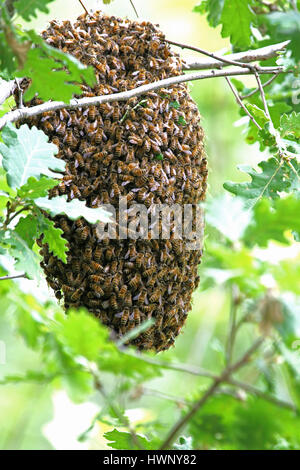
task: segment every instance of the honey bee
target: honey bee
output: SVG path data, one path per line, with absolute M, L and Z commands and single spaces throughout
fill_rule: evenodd
M 45 120 L 43 123 L 43 127 L 45 131 L 50 133 L 54 132 L 54 128 L 50 121 L 49 120 Z
M 71 129 L 67 129 L 66 132 L 66 134 L 63 140 L 64 143 L 72 148 L 75 148 L 77 145 L 77 139 L 75 138 Z
M 71 199 L 78 198 L 82 197 L 81 193 L 77 186 L 73 184 L 71 187 L 71 194 L 70 192 Z
M 96 133 L 95 134 L 93 139 L 96 144 L 99 145 L 102 141 L 104 137 L 104 134 L 103 129 L 98 129 Z
M 144 277 L 148 277 L 153 275 L 156 271 L 156 267 L 154 266 L 144 271 Z
M 140 274 L 136 274 L 131 280 L 130 279 L 129 286 L 136 290 L 138 288 L 141 281 L 141 277 Z
M 78 229 L 76 232 L 80 240 L 83 241 L 87 240 L 88 236 L 89 238 L 90 232 L 90 231 L 88 227 L 87 226 L 81 229 Z
M 115 256 L 114 249 L 113 247 L 108 247 L 105 252 L 105 256 L 106 260 L 111 261 L 114 256 Z
M 156 280 L 153 276 L 152 278 L 149 278 L 146 284 L 148 286 L 146 287 L 153 288 L 156 282 Z
M 95 121 L 97 112 L 96 106 L 94 105 L 90 106 L 89 105 L 87 116 L 89 121 L 92 122 L 90 121 Z
M 75 289 L 72 287 L 64 284 L 62 285 L 62 289 L 64 293 L 65 294 L 69 294 L 73 293 Z
M 113 311 L 117 311 L 118 309 L 118 304 L 116 296 L 113 294 L 110 298 L 110 305 Z
M 82 266 L 83 272 L 87 274 L 92 272 L 92 267 L 88 264 L 84 262 L 83 264 L 82 262 Z
M 130 55 L 134 51 L 132 47 L 129 46 L 131 45 L 124 45 L 124 44 L 120 46 L 120 52 L 125 55 Z
M 98 271 L 102 271 L 103 269 L 102 265 L 101 264 L 96 262 L 92 260 L 90 263 L 91 267 L 93 270 L 93 271 L 97 272 Z
M 124 143 L 120 142 L 116 145 L 114 152 L 117 158 L 120 158 L 122 154 L 123 148 L 123 144 Z
M 89 279 L 92 283 L 99 283 L 103 282 L 104 278 L 103 276 L 97 275 L 91 275 L 90 274 Z
M 78 259 L 73 259 L 72 262 L 72 269 L 75 274 L 79 273 L 80 269 L 80 263 Z
M 151 303 L 153 303 L 157 302 L 162 299 L 161 298 L 162 293 L 160 289 L 156 289 L 152 294 L 149 299 Z
M 104 296 L 104 292 L 102 288 L 97 284 L 92 284 L 91 287 L 93 290 L 96 297 L 99 298 L 103 296 Z
M 92 161 L 91 165 L 90 166 L 90 174 L 92 177 L 97 175 L 98 169 L 98 162 L 96 161 Z
M 123 130 L 121 126 L 117 126 L 119 127 L 116 127 L 115 132 L 115 137 L 117 141 L 120 141 L 122 138 L 123 134 Z
M 128 140 L 131 144 L 141 146 L 143 145 L 143 139 L 140 137 L 136 135 L 130 135 L 128 138 Z
M 71 295 L 71 299 L 72 301 L 76 301 L 80 299 L 84 291 L 84 289 L 85 288 L 81 287 L 77 289 L 76 289 L 74 293 Z
M 62 120 L 55 129 L 56 133 L 61 136 L 65 136 L 66 132 L 66 126 L 64 122 Z
M 127 292 L 127 286 L 125 285 L 123 285 L 120 289 L 118 293 L 119 298 L 124 300 L 125 298 L 125 296 Z
M 91 260 L 92 258 L 93 250 L 92 252 L 92 247 L 89 245 L 88 245 L 85 247 L 84 254 L 86 260 Z
M 127 308 L 125 308 L 124 311 L 119 314 L 120 319 L 121 318 L 120 322 L 121 326 L 125 326 L 127 324 L 129 317 L 129 309 Z
M 94 251 L 94 258 L 96 262 L 99 262 L 101 259 L 102 253 L 102 249 L 100 245 L 97 245 L 96 249 Z
M 120 197 L 121 195 L 121 191 L 118 185 L 117 184 L 113 184 L 111 193 L 111 197 Z

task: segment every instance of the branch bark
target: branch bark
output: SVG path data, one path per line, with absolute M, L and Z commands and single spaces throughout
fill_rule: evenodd
M 236 53 L 224 56 L 223 58 L 229 61 L 248 63 L 256 61 L 260 61 L 267 60 L 271 58 L 276 57 L 280 51 L 284 50 L 291 41 L 286 41 L 279 43 L 254 50 L 249 50 L 244 52 Z M 227 67 L 229 64 L 222 61 L 211 58 L 210 60 L 204 59 L 198 59 L 195 57 L 183 58 L 185 65 L 184 70 L 200 70 Z M 200 52 L 199 48 L 195 48 L 192 46 L 187 46 L 181 45 L 172 41 L 168 41 L 170 44 L 179 45 L 179 47 L 191 48 L 196 51 Z
M 206 59 L 197 59 L 193 57 L 183 59 L 184 63 L 183 70 L 189 71 L 196 70 L 221 69 L 231 64 L 235 64 L 238 62 L 248 64 L 255 61 L 263 61 L 274 57 L 288 45 L 290 41 L 287 41 L 257 49 L 258 50 L 249 50 L 244 52 L 232 54 L 220 57 L 213 53 L 208 52 L 193 46 L 189 46 L 168 40 L 167 42 L 182 48 L 185 48 L 197 51 L 210 57 L 210 60 Z M 7 81 L 0 79 L 0 105 L 10 96 L 14 93 L 16 86 L 15 80 Z
M 8 275 L 1 277 L 0 276 L 0 281 L 3 280 L 7 280 L 21 278 L 27 278 L 27 277 L 26 273 L 22 273 L 24 274 L 14 275 Z
M 47 102 L 40 105 L 29 108 L 25 107 L 8 112 L 0 119 L 0 130 L 9 122 L 15 122 L 19 120 L 28 118 L 39 115 L 47 111 L 53 111 L 65 108 L 72 109 L 86 107 L 99 104 L 117 101 L 126 101 L 130 98 L 143 95 L 149 92 L 181 83 L 190 81 L 221 77 L 247 75 L 254 74 L 249 70 L 237 67 L 234 69 L 217 71 L 213 70 L 206 73 L 195 72 L 190 74 L 185 74 L 157 81 L 149 84 L 143 85 L 134 89 L 123 92 L 107 95 L 77 99 L 72 99 L 68 104 L 60 101 Z M 262 74 L 268 74 L 283 72 L 283 67 L 265 67 L 260 69 L 257 73 Z
M 6 81 L 2 79 L 0 79 L 0 105 L 2 105 L 5 101 L 8 98 L 13 94 L 15 89 L 17 85 L 15 81 L 15 80 Z

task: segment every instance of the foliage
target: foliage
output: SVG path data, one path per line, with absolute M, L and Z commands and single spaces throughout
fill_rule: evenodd
M 220 158 L 220 184 L 225 188 L 216 196 L 212 190 L 205 205 L 207 225 L 203 261 L 199 270 L 201 281 L 199 290 L 195 293 L 194 310 L 182 339 L 178 340 L 175 348 L 156 357 L 127 347 L 128 336 L 116 343 L 104 325 L 83 309 L 64 311 L 49 293 L 44 298 L 32 278 L 42 283 L 38 245 L 47 244 L 56 261 L 67 262 L 68 242 L 49 216 L 66 215 L 73 220 L 83 217 L 90 223 L 109 222 L 110 214 L 101 208 L 91 210 L 80 200 L 67 201 L 65 195 L 48 199 L 48 191 L 58 185 L 65 168 L 64 162 L 56 157 L 57 147 L 49 142 L 45 134 L 34 127 L 8 125 L 1 130 L 0 209 L 0 278 L 13 270 L 31 281 L 0 280 L 1 312 L 0 337 L 10 345 L 16 358 L 14 367 L 0 369 L 0 383 L 7 401 L 11 392 L 14 412 L 23 408 L 23 403 L 15 406 L 26 387 L 42 387 L 55 402 L 57 390 L 65 390 L 74 403 L 92 402 L 99 408 L 86 430 L 82 429 L 78 442 L 88 441 L 96 429 L 101 446 L 123 450 L 164 448 L 181 450 L 202 449 L 300 449 L 299 429 L 300 389 L 300 314 L 299 309 L 300 241 L 300 177 L 299 170 L 300 106 L 296 83 L 299 71 L 300 48 L 298 39 L 300 26 L 299 2 L 280 0 L 265 3 L 258 0 L 203 0 L 193 8 L 196 15 L 205 15 L 210 28 L 221 27 L 221 36 L 229 38 L 233 52 L 260 47 L 290 39 L 286 52 L 268 61 L 269 65 L 282 64 L 286 71 L 267 84 L 271 76 L 263 78 L 264 93 L 244 80 L 231 79 L 247 110 L 256 119 L 256 126 L 241 106 L 236 114 L 249 150 L 247 165 L 238 165 L 243 174 L 230 173 L 226 183 Z M 29 100 L 37 93 L 42 100 L 68 100 L 81 93 L 80 84 L 94 85 L 94 76 L 92 67 L 86 67 L 69 55 L 46 44 L 37 33 L 18 24 L 20 19 L 31 20 L 41 12 L 47 13 L 54 0 L 16 0 L 11 11 L 7 2 L 2 2 L 0 13 L 0 76 L 6 80 L 26 75 L 32 80 L 24 99 Z M 171 431 L 192 408 L 196 410 L 175 436 Z M 1 107 L 0 116 L 6 114 L 15 104 L 11 96 Z M 211 112 L 214 123 L 220 100 L 214 93 L 209 105 L 217 107 Z M 9 434 L 17 434 L 26 421 L 23 415 Z M 216 377 L 222 379 L 204 401 L 205 394 Z M 129 334 L 136 335 L 152 326 L 146 322 Z M 177 128 L 185 133 L 186 121 L 179 119 Z M 47 414 L 38 424 L 38 432 L 49 418 Z M 261 341 L 247 357 L 247 352 L 260 337 Z M 15 423 L 8 414 L 3 423 Z M 178 108 L 179 104 L 174 99 L 169 108 Z M 30 417 L 33 399 L 29 388 Z M 226 114 L 226 121 L 233 121 L 233 114 Z M 29 283 L 35 295 L 26 290 Z M 140 420 L 132 416 L 143 412 Z M 162 153 L 154 158 L 162 161 Z M 48 400 L 46 409 L 52 409 Z

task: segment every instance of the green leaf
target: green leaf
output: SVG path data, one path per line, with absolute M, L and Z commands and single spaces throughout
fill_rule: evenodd
M 15 230 L 18 234 L 27 244 L 30 249 L 32 249 L 32 247 L 36 239 L 38 238 L 39 234 L 37 222 L 37 218 L 35 217 L 31 214 L 30 214 L 25 217 L 20 218 L 15 228 Z
M 177 450 L 193 450 L 192 439 L 191 437 L 180 436 L 178 440 L 178 443 L 175 443 L 173 447 Z
M 281 131 L 283 136 L 290 135 L 291 135 L 296 138 L 300 138 L 300 113 L 292 112 L 292 113 L 288 115 L 286 114 L 282 115 L 280 121 L 280 125 Z
M 108 446 L 114 449 L 123 450 L 138 450 L 141 448 L 147 450 L 155 449 L 157 444 L 157 442 L 153 443 L 149 442 L 146 438 L 140 435 L 136 435 L 137 440 L 140 445 L 140 448 L 136 445 L 130 433 L 126 432 L 121 432 L 116 429 L 112 430 L 114 431 L 106 432 L 103 436 L 109 441 Z
M 40 213 L 37 215 L 38 219 L 38 223 L 39 235 L 43 235 L 43 244 L 47 244 L 50 252 L 51 252 L 61 260 L 65 263 L 67 262 L 68 242 L 63 236 L 64 232 L 60 228 L 56 227 L 53 221 L 45 217 Z
M 29 31 L 27 34 L 30 40 L 34 42 L 38 47 L 33 48 L 28 51 L 26 63 L 21 71 L 18 71 L 17 76 L 22 77 L 26 76 L 31 78 L 32 82 L 28 90 L 25 92 L 24 99 L 29 100 L 33 98 L 36 93 L 45 101 L 52 100 L 59 100 L 67 102 L 72 98 L 74 94 L 79 95 L 83 92 L 78 85 L 83 81 L 92 87 L 95 83 L 94 67 L 88 67 L 82 64 L 73 56 L 48 45 L 45 41 L 33 31 Z M 38 62 L 39 66 L 35 67 Z
M 47 4 L 52 2 L 55 0 L 18 0 L 14 2 L 14 7 L 16 11 L 16 13 L 27 21 L 30 21 L 33 17 L 37 18 L 38 11 L 40 11 L 44 13 L 49 13 L 49 9 L 47 8 Z
M 285 232 L 293 230 L 294 231 L 300 233 L 300 220 L 299 216 L 300 212 L 300 199 L 297 199 L 293 194 L 285 198 L 275 200 L 273 208 L 270 201 L 265 198 L 259 201 L 254 208 L 254 217 L 253 221 L 246 230 L 244 237 L 245 242 L 249 246 L 259 245 L 265 247 L 268 245 L 269 240 L 275 240 L 285 244 L 290 244 L 291 240 L 286 237 Z
M 51 375 L 45 374 L 44 372 L 32 370 L 33 371 L 29 370 L 23 375 L 10 375 L 6 376 L 2 379 L 0 379 L 0 384 L 4 385 L 5 384 L 12 384 L 25 383 L 32 382 L 42 384 L 46 384 L 52 381 L 54 377 Z
M 44 57 L 43 53 L 39 48 L 35 48 L 28 51 L 26 63 L 21 71 L 16 74 L 20 77 L 25 76 L 32 78 L 32 83 L 24 95 L 24 100 L 28 101 L 32 99 L 36 94 L 45 101 L 54 100 L 69 102 L 74 94 L 81 94 L 81 88 L 77 85 L 68 83 L 70 80 L 70 76 L 65 70 L 55 70 L 60 65 L 53 59 Z M 38 62 L 39 66 L 35 67 Z
M 66 239 L 62 237 L 63 232 L 60 228 L 56 228 L 54 222 L 43 216 L 39 210 L 35 215 L 30 214 L 25 217 L 21 218 L 15 228 L 16 231 L 19 235 L 27 244 L 31 250 L 36 239 L 43 235 L 43 243 L 48 245 L 49 251 L 51 252 L 65 263 L 67 260 L 68 243 Z
M 64 171 L 65 167 L 65 162 L 53 156 L 57 153 L 57 146 L 48 142 L 48 137 L 41 131 L 34 127 L 30 129 L 26 123 L 17 130 L 10 125 L 6 126 L 5 133 L 1 132 L 4 143 L 0 143 L 0 151 L 3 156 L 3 166 L 7 173 L 7 180 L 10 187 L 16 188 L 24 185 L 31 176 L 39 179 L 43 174 L 52 177 L 58 176 L 52 171 Z
M 46 210 L 53 216 L 57 215 L 62 214 L 66 215 L 69 219 L 74 220 L 78 218 L 83 217 L 90 223 L 94 224 L 100 221 L 105 223 L 112 222 L 111 213 L 108 212 L 100 207 L 101 208 L 93 209 L 89 208 L 85 205 L 85 201 L 81 201 L 77 199 L 67 202 L 67 196 L 64 195 L 62 196 L 55 197 L 50 200 L 47 197 L 35 199 L 35 204 L 42 209 Z
M 289 10 L 285 12 L 278 11 L 265 15 L 257 15 L 258 26 L 269 36 L 271 43 L 283 41 L 288 39 L 292 42 L 286 47 L 291 50 L 292 50 L 293 56 L 296 60 L 300 59 L 299 37 L 300 29 L 300 15 L 299 11 Z
M 170 107 L 175 109 L 179 109 L 180 108 L 180 104 L 179 102 L 175 100 L 176 101 L 172 101 L 170 104 Z
M 32 200 L 37 198 L 42 197 L 47 195 L 50 189 L 57 185 L 57 180 L 45 177 L 41 177 L 38 181 L 35 177 L 30 177 L 25 185 L 18 189 L 17 194 L 22 200 L 27 199 Z
M 209 199 L 206 205 L 206 221 L 215 228 L 227 238 L 232 241 L 236 241 L 240 239 L 251 219 L 251 212 L 245 210 L 244 201 L 237 197 L 233 197 L 226 193 L 218 197 Z
M 255 16 L 251 10 L 249 6 L 249 0 L 225 0 L 224 6 L 222 12 L 221 18 L 222 28 L 222 37 L 230 37 L 231 43 L 237 47 L 243 48 L 244 47 L 248 47 L 250 42 L 251 36 L 251 24 L 255 18 Z
M 179 116 L 178 121 L 177 120 L 178 124 L 182 125 L 186 125 L 187 123 L 184 117 L 183 116 Z
M 279 263 L 275 265 L 271 266 L 271 272 L 276 281 L 279 285 L 281 291 L 294 292 L 298 296 L 300 296 L 300 285 L 299 281 L 300 277 L 300 259 L 298 255 L 298 258 L 284 260 Z M 299 318 L 300 321 L 300 315 Z
M 119 351 L 115 345 L 112 349 L 112 346 L 107 353 L 101 352 L 101 356 L 99 357 L 98 364 L 99 369 L 116 375 L 132 378 L 139 382 L 145 382 L 145 381 L 161 375 L 160 369 L 157 365 L 150 364 L 141 357 L 139 357 Z
M 90 395 L 94 392 L 93 386 L 94 382 L 92 374 L 84 370 L 76 369 L 70 371 L 62 376 L 62 382 L 65 387 L 68 394 L 71 400 L 76 403 L 80 403 L 86 401 Z
M 101 349 L 107 348 L 108 330 L 101 326 L 98 320 L 93 316 L 82 309 L 78 311 L 70 310 L 67 316 L 60 314 L 57 315 L 56 319 L 58 320 L 55 329 L 59 341 L 66 347 L 72 351 L 72 355 L 82 356 L 91 361 L 98 359 Z
M 155 159 L 158 160 L 163 160 L 164 159 L 163 154 L 160 153 L 160 154 L 155 155 Z
M 201 14 L 208 13 L 207 19 L 209 24 L 213 27 L 216 27 L 220 22 L 225 0 L 205 0 L 207 1 L 202 0 L 201 4 L 198 5 L 194 7 L 193 11 L 195 12 L 199 12 Z
M 230 192 L 247 200 L 247 206 L 254 206 L 261 197 L 267 197 L 273 199 L 279 198 L 279 193 L 299 187 L 298 182 L 299 174 L 297 177 L 297 172 L 299 172 L 299 165 L 295 159 L 291 160 L 291 162 L 296 171 L 296 174 L 286 162 L 279 162 L 275 157 L 271 157 L 269 160 L 260 162 L 257 166 L 263 171 L 259 172 L 247 165 L 239 165 L 238 168 L 251 176 L 251 182 L 238 183 L 228 182 L 223 183 L 224 188 Z
M 238 250 L 232 250 L 232 247 L 228 247 L 210 243 L 206 243 L 206 257 L 203 263 L 202 270 L 203 275 L 202 288 L 210 287 L 211 282 L 207 282 L 207 278 L 214 280 L 217 285 L 224 283 L 228 285 L 237 284 L 242 292 L 250 296 L 256 295 L 264 290 L 260 280 L 261 275 L 264 274 L 266 267 L 262 262 L 255 258 L 253 254 L 247 247 L 243 246 Z
M 256 120 L 261 127 L 265 127 L 264 126 L 268 121 L 269 120 L 265 113 L 262 109 L 255 105 L 250 103 L 247 103 L 246 106 L 250 113 Z
M 10 245 L 9 248 L 9 253 L 14 257 L 16 261 L 15 265 L 15 269 L 21 272 L 25 272 L 30 279 L 35 278 L 39 278 L 40 276 L 39 258 L 37 256 L 29 247 L 26 241 L 15 231 L 10 231 L 9 238 L 5 238 L 5 242 Z

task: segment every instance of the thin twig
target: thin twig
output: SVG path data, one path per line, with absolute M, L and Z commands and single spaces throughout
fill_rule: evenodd
M 201 398 L 194 404 L 188 413 L 179 419 L 177 423 L 173 426 L 166 438 L 161 445 L 160 450 L 164 450 L 170 448 L 180 430 L 184 427 L 197 412 L 215 392 L 219 387 L 221 383 L 225 382 L 229 379 L 232 374 L 247 364 L 255 351 L 260 347 L 265 338 L 261 337 L 253 343 L 253 344 L 246 352 L 241 359 L 231 366 L 227 367 L 220 376 L 216 377 L 211 385 Z
M 43 112 L 59 110 L 64 108 L 69 109 L 74 109 L 111 102 L 120 101 L 126 101 L 130 98 L 143 95 L 151 91 L 190 81 L 221 77 L 245 75 L 252 75 L 251 71 L 240 68 L 223 71 L 212 70 L 206 73 L 201 73 L 197 72 L 189 74 L 185 74 L 161 80 L 126 91 L 112 94 L 93 97 L 87 97 L 79 99 L 71 99 L 69 103 L 65 103 L 61 101 L 51 101 L 29 108 L 16 109 L 5 114 L 0 120 L 0 130 L 9 122 L 13 122 L 42 114 Z M 284 70 L 280 67 L 266 67 L 257 72 L 261 74 L 268 74 Z
M 233 284 L 231 291 L 231 303 L 230 310 L 229 331 L 228 338 L 226 348 L 226 365 L 230 365 L 231 363 L 234 344 L 235 341 L 236 327 L 237 302 L 237 286 Z
M 195 376 L 216 379 L 218 375 L 204 369 L 193 366 L 157 360 L 158 359 L 153 359 L 147 356 L 135 353 L 131 353 L 125 349 L 120 349 L 121 352 L 127 355 L 138 358 L 143 361 L 159 367 L 167 369 L 181 372 L 190 374 Z M 230 377 L 225 381 L 228 383 L 236 386 L 252 394 L 260 397 L 267 401 L 272 402 L 284 407 L 295 411 L 296 407 L 292 404 L 285 401 L 280 400 L 273 396 L 263 392 L 252 385 L 236 380 Z M 237 331 L 246 318 L 243 318 L 236 326 L 236 331 Z
M 130 0 L 130 2 L 132 6 L 137 17 L 138 19 L 139 17 L 139 16 L 135 6 L 133 2 L 133 0 Z
M 259 87 L 256 88 L 256 89 L 252 91 L 245 95 L 241 96 L 240 95 L 241 100 L 247 99 L 251 97 L 255 94 L 260 91 Z M 276 72 L 271 78 L 264 83 L 262 85 L 263 88 L 267 87 L 270 84 L 277 78 L 278 74 Z
M 142 392 L 144 395 L 148 395 L 152 396 L 169 401 L 176 403 L 178 405 L 183 405 L 185 406 L 190 404 L 191 403 L 183 398 L 168 394 L 167 393 L 152 389 L 146 387 L 142 387 Z
M 296 0 L 290 0 L 291 5 L 294 10 L 294 11 L 298 12 L 299 11 L 297 5 Z
M 87 9 L 83 3 L 82 0 L 78 0 L 81 5 L 85 11 L 88 16 L 89 14 L 89 13 Z
M 172 428 L 170 432 L 161 446 L 159 450 L 169 449 L 173 443 L 179 432 L 190 420 L 196 413 L 206 402 L 215 392 L 218 388 L 220 384 L 220 377 L 217 381 L 216 379 L 200 399 L 200 400 L 195 403 L 188 413 L 183 416 Z
M 198 52 L 215 60 L 225 64 L 238 66 L 240 67 L 249 69 L 253 71 L 255 70 L 259 70 L 260 67 L 255 65 L 250 64 L 246 64 L 240 61 L 237 61 L 229 58 L 225 56 L 220 56 L 214 53 L 211 53 L 205 50 L 198 47 L 192 46 L 169 40 L 165 40 L 168 44 L 174 45 L 183 49 L 187 49 L 192 50 L 196 52 Z
M 140 443 L 138 439 L 138 437 L 135 431 L 131 426 L 129 420 L 125 418 L 121 412 L 116 408 L 104 390 L 102 385 L 97 375 L 94 371 L 90 371 L 92 374 L 94 378 L 95 387 L 98 392 L 102 395 L 105 400 L 109 405 L 113 412 L 128 430 L 131 436 L 133 444 L 140 450 L 144 450 Z
M 254 124 L 259 130 L 262 130 L 261 126 L 259 125 L 255 119 L 248 110 L 247 108 L 242 101 L 237 91 L 230 80 L 226 77 L 226 80 L 232 91 L 235 97 L 237 102 L 242 108 L 243 109 Z
M 24 274 L 14 275 L 9 275 L 1 277 L 0 276 L 0 281 L 3 280 L 15 279 L 20 278 L 27 278 L 27 277 L 26 273 L 22 273 Z
M 272 121 L 267 103 L 261 80 L 257 72 L 255 71 L 254 73 L 257 81 L 263 104 L 265 113 L 269 121 L 270 119 L 271 123 Z
M 249 393 L 272 403 L 278 406 L 289 409 L 295 412 L 297 411 L 297 407 L 293 405 L 293 404 L 278 398 L 273 395 L 266 393 L 255 387 L 250 384 L 237 380 L 233 378 L 229 378 L 227 381 L 228 383 L 237 387 Z
M 217 375 L 207 370 L 194 366 L 175 363 L 154 359 L 145 355 L 142 355 L 138 353 L 134 353 L 124 348 L 119 348 L 120 352 L 129 356 L 137 358 L 147 363 L 163 368 L 176 371 L 188 373 L 192 375 L 205 377 L 215 379 Z

